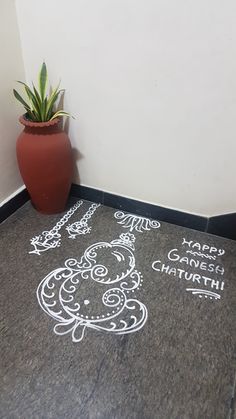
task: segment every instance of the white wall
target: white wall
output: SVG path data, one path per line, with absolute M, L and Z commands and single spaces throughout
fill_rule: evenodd
M 211 215 L 236 211 L 236 160 L 236 27 L 235 23 L 236 5 L 235 0 L 191 0 L 40 0 L 40 8 L 37 0 L 16 0 L 25 67 L 28 80 L 34 78 L 42 61 L 46 60 L 52 81 L 54 85 L 60 77 L 66 90 L 65 108 L 77 118 L 70 121 L 70 136 L 73 144 L 82 155 L 77 163 L 81 184 L 165 206 L 203 215 Z
M 20 188 L 23 183 L 20 177 L 17 166 L 15 149 L 16 139 L 21 129 L 18 119 L 21 113 L 21 107 L 17 105 L 16 101 L 13 96 L 12 91 L 16 79 L 24 79 L 24 71 L 17 22 L 15 6 L 14 0 L 1 0 L 0 3 L 0 167 L 1 171 L 0 180 L 0 205 Z

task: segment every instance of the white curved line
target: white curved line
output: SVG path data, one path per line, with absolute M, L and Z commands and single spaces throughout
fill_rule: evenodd
M 201 294 L 211 296 L 217 298 L 215 299 L 219 299 L 222 297 L 219 294 L 211 291 L 200 289 L 191 288 L 187 288 L 186 291 L 191 291 L 193 295 L 194 294 Z

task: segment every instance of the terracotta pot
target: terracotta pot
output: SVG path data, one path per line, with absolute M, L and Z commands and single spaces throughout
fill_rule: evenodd
M 25 126 L 17 141 L 17 158 L 21 175 L 32 200 L 32 203 L 38 211 L 48 214 L 57 213 L 64 210 L 70 189 L 72 178 L 72 153 L 70 141 L 67 135 L 59 126 L 60 119 L 56 119 L 46 122 L 32 122 L 22 117 L 18 120 Z

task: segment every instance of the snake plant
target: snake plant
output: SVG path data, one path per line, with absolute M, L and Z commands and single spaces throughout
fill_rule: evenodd
M 14 97 L 23 105 L 26 111 L 26 118 L 32 121 L 37 122 L 45 122 L 56 118 L 62 116 L 71 116 L 63 110 L 55 110 L 55 104 L 61 93 L 64 89 L 59 89 L 59 83 L 57 87 L 53 89 L 51 94 L 47 94 L 47 87 L 48 79 L 47 68 L 45 63 L 43 63 L 40 70 L 39 74 L 38 87 L 38 91 L 32 82 L 32 89 L 25 83 L 21 81 L 16 81 L 23 85 L 25 92 L 27 96 L 27 101 L 25 101 L 19 93 L 13 88 Z

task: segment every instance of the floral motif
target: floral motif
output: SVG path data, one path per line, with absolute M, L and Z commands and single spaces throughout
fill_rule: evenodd
M 148 231 L 152 229 L 155 229 L 160 227 L 160 223 L 157 221 L 147 218 L 136 215 L 131 214 L 127 214 L 121 211 L 117 211 L 116 213 L 115 211 L 114 217 L 119 220 L 121 220 L 117 222 L 122 225 L 124 228 L 128 228 L 131 233 L 134 229 L 138 232 Z

